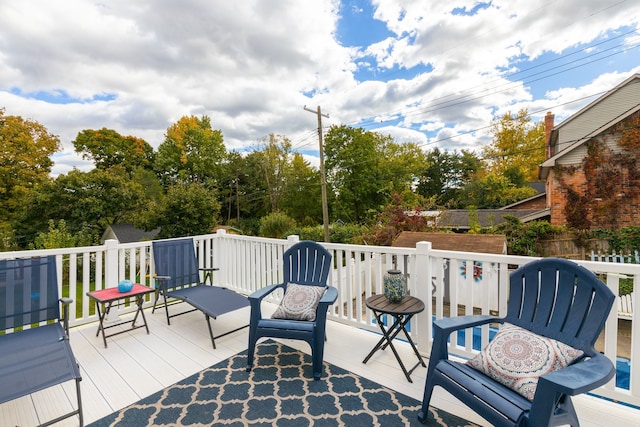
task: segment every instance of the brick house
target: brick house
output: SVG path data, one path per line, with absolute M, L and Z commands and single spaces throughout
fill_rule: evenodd
M 550 221 L 552 225 L 570 225 L 577 228 L 607 228 L 612 229 L 640 224 L 640 74 L 635 74 L 559 124 L 554 126 L 554 116 L 550 111 L 545 118 L 547 160 L 540 166 L 539 177 L 546 182 L 546 206 L 550 211 Z

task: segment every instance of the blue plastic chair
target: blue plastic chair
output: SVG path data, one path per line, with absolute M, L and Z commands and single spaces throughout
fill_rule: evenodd
M 198 268 L 193 238 L 184 238 L 158 241 L 152 242 L 157 284 L 157 291 L 152 311 L 154 313 L 160 296 L 162 296 L 168 325 L 171 318 L 197 310 L 201 311 L 205 317 L 214 349 L 216 348 L 215 339 L 225 336 L 248 326 L 248 324 L 215 336 L 211 324 L 210 318 L 216 319 L 220 315 L 249 306 L 247 298 L 229 289 L 212 285 L 212 272 L 218 268 Z M 169 315 L 169 306 L 172 298 L 174 302 L 186 302 L 194 308 Z M 210 284 L 205 284 L 208 277 Z
M 8 260 L 0 260 L 0 331 L 4 331 L 0 338 L 0 404 L 69 381 L 75 380 L 77 399 L 77 409 L 42 424 L 42 426 L 54 424 L 66 418 L 79 415 L 79 425 L 83 426 L 83 416 L 80 387 L 81 375 L 69 342 L 68 307 L 72 300 L 59 298 L 55 256 Z M 63 309 L 61 315 L 60 306 L 62 302 Z
M 594 346 L 613 304 L 615 296 L 592 272 L 571 261 L 554 258 L 547 258 L 529 263 L 515 270 L 510 276 L 510 291 L 506 318 L 501 318 L 485 315 L 444 318 L 434 322 L 434 339 L 428 368 L 422 407 L 418 417 L 423 423 L 427 421 L 429 405 L 434 387 L 441 386 L 485 419 L 495 426 L 545 426 L 567 424 L 578 427 L 579 423 L 571 398 L 606 384 L 614 375 L 615 367 L 609 359 L 595 350 Z M 533 400 L 529 400 L 467 365 L 448 359 L 447 342 L 450 335 L 456 331 L 485 324 L 509 322 L 542 336 L 557 340 L 584 352 L 586 357 L 564 368 L 540 377 Z
M 251 311 L 247 365 L 247 371 L 252 370 L 256 343 L 260 338 L 267 337 L 302 340 L 310 344 L 312 355 L 312 365 L 314 381 L 320 379 L 322 372 L 322 368 L 325 338 L 326 320 L 328 307 L 336 301 L 338 295 L 335 287 L 329 286 L 322 297 L 316 311 L 316 319 L 312 321 L 304 321 L 266 318 L 262 318 L 261 305 L 262 300 L 277 289 L 281 289 L 285 292 L 289 283 L 293 283 L 311 286 L 326 286 L 327 278 L 332 266 L 332 255 L 318 243 L 311 241 L 300 241 L 284 252 L 283 267 L 284 282 L 265 287 L 255 292 L 249 296 Z

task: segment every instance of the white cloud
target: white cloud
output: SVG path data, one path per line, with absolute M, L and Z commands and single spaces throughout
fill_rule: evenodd
M 497 115 L 523 108 L 535 111 L 553 108 L 557 118 L 573 113 L 582 105 L 568 101 L 611 88 L 639 69 L 620 65 L 624 56 L 637 55 L 640 5 L 614 0 L 570 0 L 547 3 L 495 0 L 471 15 L 453 14 L 453 9 L 470 11 L 479 4 L 475 1 L 429 2 L 414 0 L 374 0 L 377 18 L 395 35 L 359 50 L 337 43 L 339 13 L 353 13 L 338 1 L 259 0 L 232 2 L 217 0 L 107 0 L 97 4 L 83 0 L 10 0 L 0 3 L 0 103 L 8 115 L 19 115 L 38 121 L 61 138 L 65 155 L 56 157 L 56 171 L 61 173 L 83 162 L 74 157 L 71 141 L 84 129 L 111 128 L 125 135 L 140 136 L 156 148 L 163 140 L 166 129 L 183 115 L 209 115 L 214 128 L 222 130 L 228 149 L 246 149 L 270 133 L 285 135 L 296 146 L 309 147 L 309 135 L 316 127 L 316 118 L 301 108 L 319 106 L 332 117 L 322 124 L 353 124 L 383 129 L 399 141 L 424 141 L 426 147 L 458 148 L 475 147 L 488 140 L 483 129 Z M 527 67 L 527 61 L 550 52 L 564 52 L 624 25 L 637 28 L 625 37 L 629 52 L 613 57 L 580 84 L 549 78 L 534 82 L 516 74 L 507 80 L 505 71 L 515 72 Z M 77 102 L 52 103 L 37 99 L 46 94 L 65 94 Z M 406 70 L 427 65 L 434 68 L 418 73 Z M 547 88 L 544 95 L 534 94 L 533 86 Z M 364 69 L 375 69 L 368 79 Z M 571 72 L 586 73 L 586 67 Z

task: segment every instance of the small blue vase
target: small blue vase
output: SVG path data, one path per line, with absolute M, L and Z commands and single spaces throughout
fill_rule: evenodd
M 134 283 L 130 280 L 125 279 L 125 280 L 120 281 L 118 284 L 118 291 L 122 293 L 130 292 L 132 290 Z
M 384 294 L 388 301 L 394 303 L 401 302 L 407 293 L 407 283 L 406 278 L 401 271 L 397 270 L 388 270 L 383 279 L 384 287 Z

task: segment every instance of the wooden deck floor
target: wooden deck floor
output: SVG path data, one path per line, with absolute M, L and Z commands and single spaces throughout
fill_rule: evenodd
M 81 384 L 85 423 L 89 423 L 246 349 L 247 345 L 247 328 L 217 340 L 217 350 L 212 349 L 205 321 L 201 313 L 195 312 L 172 319 L 172 326 L 167 326 L 163 313 L 151 314 L 150 310 L 145 310 L 150 329 L 149 336 L 141 329 L 108 338 L 108 348 L 104 348 L 101 337 L 95 337 L 97 324 L 73 328 L 71 334 L 71 343 L 81 368 L 83 379 Z M 328 339 L 325 350 L 325 360 L 417 399 L 421 400 L 427 368 L 418 367 L 412 375 L 413 383 L 407 381 L 390 351 L 377 352 L 366 365 L 362 360 L 379 339 L 379 335 L 334 322 L 328 322 Z M 71 410 L 76 398 L 73 382 L 0 405 L 0 427 L 31 427 Z M 575 401 L 582 426 L 634 426 L 640 425 L 640 411 L 590 396 L 580 396 Z M 432 400 L 433 405 L 482 425 L 488 424 L 438 387 Z M 233 329 L 247 322 L 249 315 L 248 308 L 224 316 L 213 321 L 214 331 L 218 333 Z M 400 342 L 398 348 L 404 360 L 412 366 L 415 358 L 407 344 Z M 78 417 L 59 422 L 56 426 L 78 426 Z M 289 345 L 308 352 L 307 344 L 293 341 L 284 341 Z

